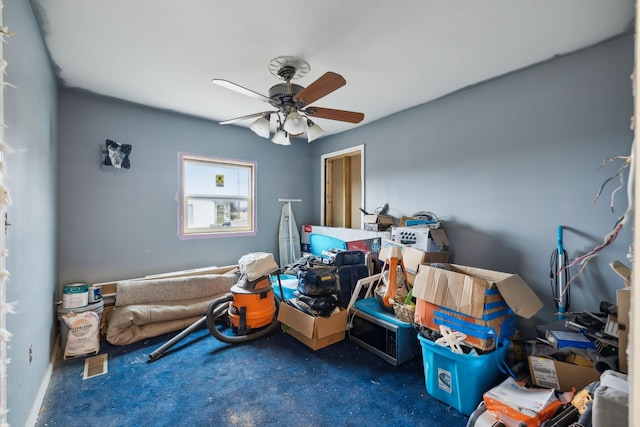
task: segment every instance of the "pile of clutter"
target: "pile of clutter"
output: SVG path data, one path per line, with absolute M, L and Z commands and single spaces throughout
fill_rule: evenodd
M 369 276 L 369 269 L 365 261 L 365 254 L 361 251 L 335 250 L 325 256 L 319 257 L 311 256 L 303 257 L 293 264 L 286 267 L 285 274 L 291 274 L 297 276 L 297 288 L 294 294 L 295 298 L 288 301 L 305 313 L 315 316 L 329 317 L 335 311 L 347 307 L 356 284 L 359 279 Z
M 417 303 L 415 321 L 420 331 L 419 339 L 423 348 L 425 378 L 428 393 L 471 417 L 468 426 L 494 425 L 515 426 L 567 426 L 575 422 L 588 422 L 595 427 L 627 426 L 629 386 L 627 381 L 626 340 L 629 287 L 619 290 L 617 305 L 603 301 L 598 312 L 565 313 L 558 321 L 538 327 L 538 338 L 534 340 L 521 340 L 515 327 L 515 315 L 529 318 L 539 310 L 542 304 L 519 276 L 451 264 L 420 265 L 413 290 Z M 470 301 L 466 296 L 475 295 L 476 301 Z

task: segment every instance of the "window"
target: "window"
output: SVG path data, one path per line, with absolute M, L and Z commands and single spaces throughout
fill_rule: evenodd
M 180 153 L 179 234 L 181 238 L 195 238 L 218 237 L 242 234 L 255 234 L 255 162 L 233 160 Z

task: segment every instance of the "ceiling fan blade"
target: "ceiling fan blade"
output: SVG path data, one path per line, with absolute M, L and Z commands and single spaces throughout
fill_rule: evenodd
M 355 112 L 340 110 L 326 108 L 316 107 L 309 107 L 303 112 L 307 115 L 313 118 L 319 118 L 335 120 L 353 123 L 357 123 L 361 122 L 364 118 L 364 114 L 359 112 Z
M 346 84 L 346 80 L 339 74 L 332 72 L 327 72 L 322 76 L 294 96 L 293 99 L 296 103 L 301 104 L 302 107 L 309 105 L 319 99 L 338 89 Z
M 233 123 L 244 120 L 261 117 L 267 114 L 274 113 L 278 111 L 266 111 L 264 112 L 256 113 L 231 119 L 220 122 L 218 123 L 222 125 Z
M 219 79 L 212 79 L 211 82 L 222 87 L 229 89 L 261 101 L 271 103 L 272 101 L 271 99 L 259 93 L 255 92 L 251 90 L 238 85 L 227 80 Z

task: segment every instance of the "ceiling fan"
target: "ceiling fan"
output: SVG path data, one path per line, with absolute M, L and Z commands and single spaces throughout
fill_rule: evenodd
M 285 82 L 275 85 L 269 89 L 268 97 L 226 80 L 213 78 L 212 83 L 265 102 L 270 104 L 276 110 L 260 112 L 220 122 L 222 125 L 250 119 L 257 118 L 249 128 L 258 135 L 265 138 L 270 138 L 272 117 L 276 124 L 275 132 L 271 140 L 276 144 L 287 145 L 291 144 L 289 137 L 300 135 L 307 131 L 308 143 L 324 134 L 323 130 L 310 119 L 317 118 L 334 120 L 352 123 L 359 123 L 365 118 L 363 113 L 311 106 L 312 103 L 345 85 L 347 81 L 340 75 L 331 71 L 326 73 L 305 88 L 290 81 L 303 77 L 311 70 L 307 62 L 299 58 L 288 56 L 283 56 L 272 59 L 267 66 L 271 73 Z

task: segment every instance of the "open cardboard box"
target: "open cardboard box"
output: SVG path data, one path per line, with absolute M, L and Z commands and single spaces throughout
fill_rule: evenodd
M 617 316 L 616 320 L 618 325 L 618 364 L 620 372 L 624 373 L 628 373 L 628 356 L 627 352 L 628 348 L 630 324 L 630 310 L 631 282 L 632 270 L 618 260 L 614 260 L 609 265 L 624 281 L 625 287 L 616 290 L 617 308 Z
M 434 330 L 438 330 L 434 317 L 438 311 L 434 307 L 440 308 L 456 326 L 448 325 L 455 331 L 465 329 L 469 339 L 465 341 L 468 345 L 484 350 L 491 350 L 495 345 L 495 339 L 502 334 L 508 337 L 512 328 L 501 328 L 510 325 L 506 321 L 514 315 L 529 319 L 542 308 L 543 304 L 530 287 L 516 274 L 499 272 L 454 264 L 445 264 L 440 268 L 422 264 L 415 279 L 412 295 L 417 299 L 415 318 L 416 323 Z M 470 334 L 475 331 L 481 331 L 473 340 Z
M 391 227 L 394 223 L 394 217 L 387 215 L 371 214 L 367 214 L 363 216 L 363 221 L 365 230 L 376 231 L 381 231 L 386 230 Z
M 420 265 L 422 264 L 437 263 L 449 263 L 451 252 L 427 252 L 407 246 L 402 250 L 403 262 L 407 277 L 406 279 L 410 286 L 414 285 L 416 276 Z
M 628 373 L 628 354 L 629 332 L 631 327 L 630 320 L 630 309 L 631 287 L 624 287 L 626 288 L 617 289 L 616 293 L 617 299 L 618 344 L 618 363 L 620 372 L 624 373 Z
M 531 288 L 516 274 L 499 272 L 454 264 L 446 264 L 447 269 L 434 267 L 424 264 L 419 267 L 418 274 L 415 281 L 413 295 L 418 298 L 434 304 L 448 308 L 475 318 L 481 318 L 485 310 L 485 300 L 490 297 L 492 288 L 497 288 L 499 293 L 516 315 L 528 319 L 538 312 L 544 305 Z
M 281 323 L 282 330 L 286 333 L 292 336 L 314 350 L 318 350 L 345 339 L 347 326 L 347 318 L 348 310 L 344 309 L 339 312 L 334 313 L 329 317 L 312 316 L 286 303 L 281 303 L 279 308 L 278 319 Z
M 579 391 L 591 383 L 600 379 L 600 374 L 592 367 L 583 366 L 575 364 L 559 361 L 549 357 L 529 356 L 528 359 L 531 378 L 531 382 L 535 385 L 545 388 L 551 388 L 565 392 L 570 391 L 574 388 Z
M 407 275 L 406 280 L 409 285 L 413 286 L 420 264 L 431 263 L 448 263 L 450 260 L 451 252 L 426 252 L 389 239 L 383 239 L 381 248 L 379 253 L 378 258 L 383 261 L 391 255 L 391 248 L 395 247 L 400 249 L 402 253 L 403 262 Z

